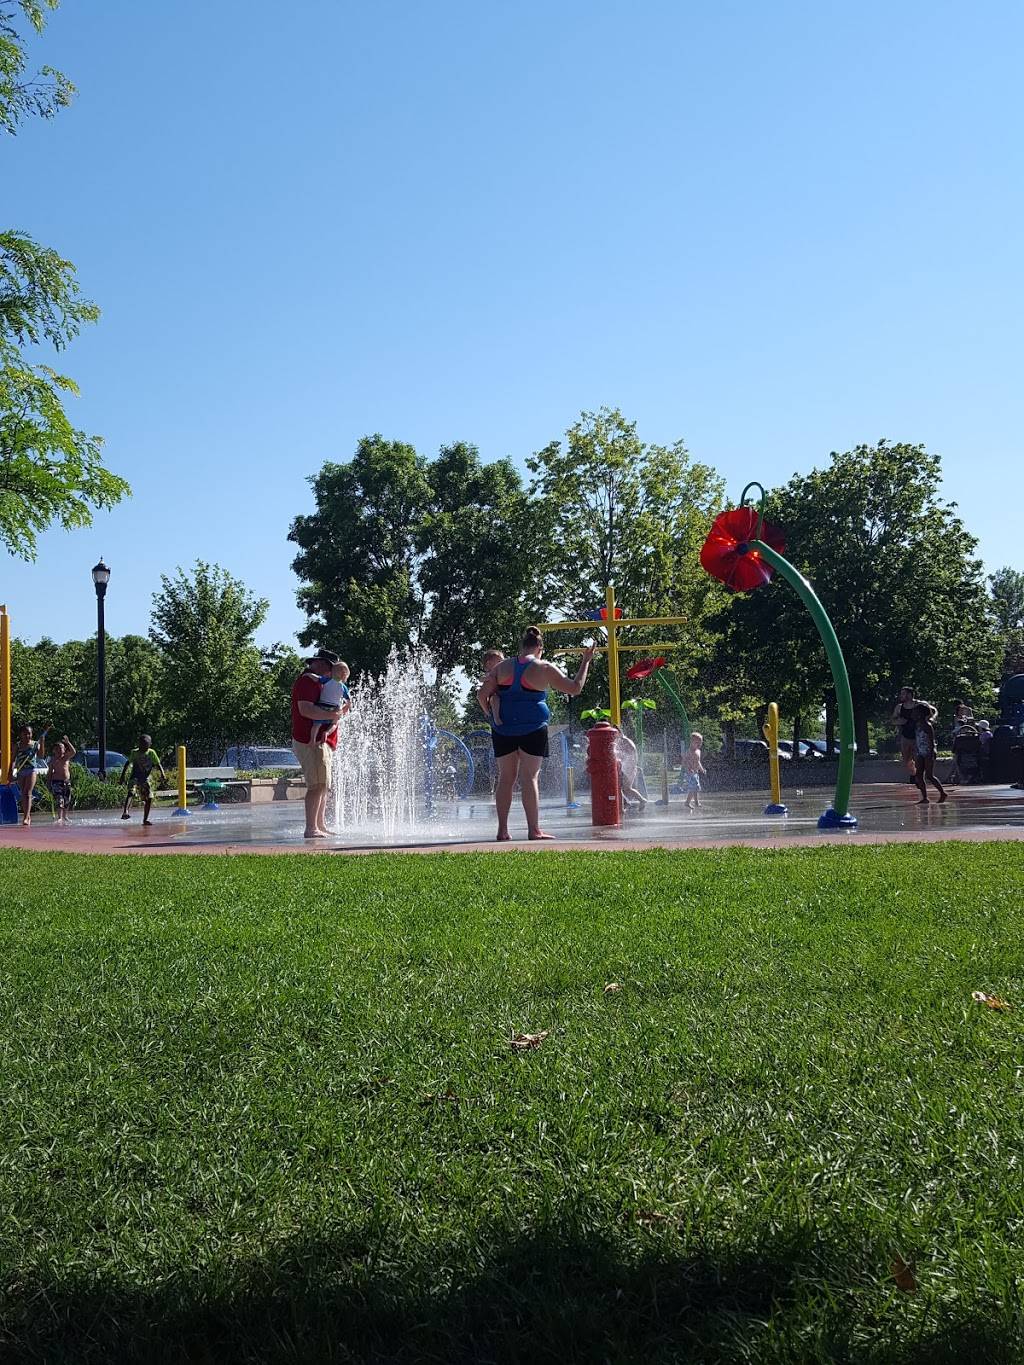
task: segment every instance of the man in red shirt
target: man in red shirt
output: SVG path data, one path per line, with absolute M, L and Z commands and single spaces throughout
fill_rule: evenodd
M 321 721 L 337 720 L 337 712 L 319 706 L 321 686 L 331 676 L 331 667 L 339 661 L 339 656 L 322 648 L 308 659 L 303 672 L 293 685 L 291 696 L 292 747 L 299 761 L 306 784 L 304 837 L 308 839 L 330 837 L 324 822 L 327 797 L 332 781 L 332 753 L 339 741 L 336 727 L 322 744 L 312 743 L 312 732 Z

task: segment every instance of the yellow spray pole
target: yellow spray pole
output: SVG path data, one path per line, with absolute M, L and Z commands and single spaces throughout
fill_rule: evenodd
M 620 687 L 618 653 L 618 628 L 615 615 L 615 595 L 614 586 L 610 584 L 606 588 L 607 643 L 611 723 L 617 727 L 621 727 Z
M 177 748 L 178 792 L 179 806 L 173 813 L 177 817 L 188 816 L 186 782 L 187 775 L 186 760 L 186 747 L 180 744 Z
M 606 646 L 597 648 L 599 653 L 607 653 L 609 669 L 609 707 L 611 722 L 621 727 L 621 696 L 619 672 L 619 653 L 627 651 L 659 653 L 678 647 L 673 643 L 624 644 L 620 642 L 620 632 L 625 628 L 661 625 L 684 625 L 689 618 L 683 616 L 623 617 L 615 620 L 615 594 L 613 585 L 607 585 L 606 591 L 605 619 L 572 620 L 543 623 L 540 628 L 544 631 L 568 631 L 585 633 L 592 635 L 603 627 L 607 635 Z M 575 652 L 581 647 L 575 646 L 556 647 L 553 652 Z
M 787 808 L 781 801 L 781 788 L 778 741 L 779 735 L 779 709 L 777 703 L 771 702 L 768 706 L 768 715 L 762 730 L 769 747 L 769 765 L 772 801 L 765 807 L 764 815 L 787 815 Z
M 11 652 L 10 619 L 5 605 L 0 605 L 0 783 L 9 783 L 12 760 L 11 671 Z

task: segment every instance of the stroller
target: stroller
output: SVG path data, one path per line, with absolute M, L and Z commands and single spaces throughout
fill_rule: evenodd
M 961 726 L 952 743 L 954 762 L 949 781 L 965 785 L 975 784 L 981 781 L 981 742 L 978 727 L 969 723 Z

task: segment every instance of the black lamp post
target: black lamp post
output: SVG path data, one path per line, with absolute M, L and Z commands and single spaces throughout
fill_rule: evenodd
M 101 559 L 91 571 L 97 598 L 97 643 L 98 647 L 97 664 L 98 744 L 98 773 L 101 780 L 105 780 L 106 774 L 106 685 L 104 599 L 110 577 L 110 570 Z

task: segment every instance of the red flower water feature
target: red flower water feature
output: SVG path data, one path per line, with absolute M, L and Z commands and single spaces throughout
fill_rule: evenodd
M 666 666 L 666 660 L 662 655 L 655 658 L 642 659 L 627 670 L 626 676 L 631 680 L 643 680 L 649 677 L 657 670 Z
M 747 548 L 758 532 L 759 511 L 752 506 L 741 506 L 722 513 L 717 517 L 701 551 L 700 562 L 705 570 L 734 591 L 750 591 L 768 582 L 774 572 L 755 550 Z M 760 539 L 781 555 L 785 548 L 785 540 L 780 530 L 765 521 L 760 528 Z

